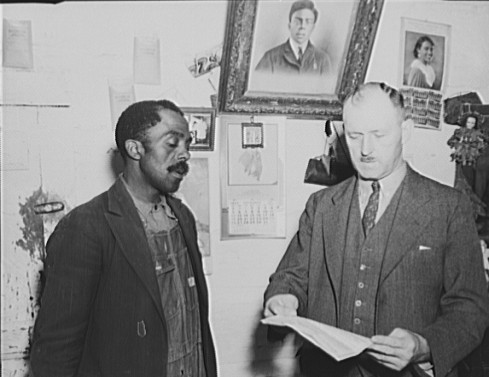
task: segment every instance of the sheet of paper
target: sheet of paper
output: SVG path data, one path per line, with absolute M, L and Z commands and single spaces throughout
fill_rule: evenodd
M 110 106 L 112 122 L 112 128 L 114 129 L 121 114 L 127 107 L 135 102 L 135 95 L 134 86 L 131 80 L 127 79 L 109 79 L 109 86 Z
M 32 69 L 33 65 L 32 29 L 30 20 L 11 20 L 3 19 L 3 66 L 6 67 Z
M 273 316 L 261 320 L 262 323 L 267 325 L 286 326 L 292 329 L 307 340 L 330 355 L 337 361 L 341 361 L 345 359 L 359 355 L 363 351 L 373 343 L 369 338 L 331 326 L 309 319 L 303 317 L 293 316 Z
M 138 84 L 150 84 L 157 85 L 161 84 L 160 53 L 160 40 L 156 37 L 134 37 L 134 82 Z

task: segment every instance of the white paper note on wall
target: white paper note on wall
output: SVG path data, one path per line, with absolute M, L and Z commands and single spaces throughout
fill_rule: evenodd
M 157 85 L 161 84 L 160 63 L 160 42 L 158 38 L 154 37 L 139 37 L 134 37 L 134 82 L 138 84 L 150 84 Z
M 114 129 L 120 115 L 127 107 L 135 102 L 135 92 L 133 82 L 129 79 L 109 79 L 109 90 L 111 113 L 112 125 L 113 129 Z
M 31 20 L 13 20 L 3 19 L 3 67 L 33 69 L 33 64 L 32 32 Z

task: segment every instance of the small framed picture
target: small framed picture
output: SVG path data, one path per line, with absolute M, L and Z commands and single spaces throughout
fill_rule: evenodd
M 191 151 L 214 151 L 215 127 L 215 109 L 211 108 L 183 108 L 181 110 L 184 112 L 184 116 L 188 122 L 190 131 L 192 138 L 192 142 L 190 146 Z
M 263 148 L 264 144 L 263 135 L 263 123 L 242 123 L 242 148 Z

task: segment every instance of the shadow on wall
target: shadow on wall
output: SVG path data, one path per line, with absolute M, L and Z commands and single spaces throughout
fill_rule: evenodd
M 300 375 L 296 360 L 296 354 L 300 344 L 300 340 L 288 329 L 282 328 L 278 331 L 268 332 L 268 326 L 260 324 L 261 315 L 261 311 L 257 313 L 255 321 L 256 325 L 252 335 L 252 340 L 250 350 L 250 363 L 248 367 L 251 375 L 256 376 L 299 377 Z

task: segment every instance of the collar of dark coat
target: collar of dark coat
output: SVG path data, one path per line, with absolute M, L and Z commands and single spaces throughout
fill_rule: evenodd
M 108 192 L 108 212 L 119 215 L 128 215 L 135 220 L 140 219 L 135 206 L 127 206 L 127 202 L 133 203 L 132 199 L 126 188 L 125 189 L 124 184 L 120 178 L 118 178 Z M 165 197 L 172 210 L 181 213 L 181 208 L 182 204 L 180 199 L 170 195 L 168 195 Z
M 143 225 L 133 201 L 120 178 L 113 185 L 108 191 L 108 208 L 105 214 L 106 219 L 120 250 L 137 275 L 148 292 L 162 320 L 164 321 L 164 316 L 154 267 L 149 247 Z
M 105 216 L 117 240 L 119 246 L 128 261 L 132 266 L 149 292 L 163 320 L 164 318 L 159 291 L 153 264 L 143 225 L 132 200 L 122 181 L 118 179 L 108 191 L 108 210 Z M 202 272 L 202 265 L 196 239 L 195 222 L 188 209 L 185 208 L 181 200 L 171 195 L 167 195 L 166 200 L 179 222 L 187 246 L 199 293 L 199 300 L 207 303 L 207 293 L 205 285 L 205 279 Z M 207 309 L 206 305 L 201 305 L 202 314 L 207 316 Z

